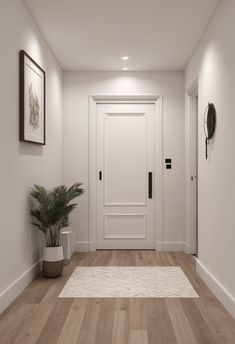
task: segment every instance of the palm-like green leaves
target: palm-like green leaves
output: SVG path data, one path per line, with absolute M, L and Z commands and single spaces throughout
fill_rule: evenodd
M 46 240 L 47 246 L 59 246 L 60 242 L 60 230 L 64 227 L 68 226 L 69 216 L 70 212 L 75 208 L 77 204 L 75 203 L 70 204 L 71 201 L 82 194 L 84 191 L 81 187 L 82 183 L 76 183 L 68 188 L 63 185 L 56 187 L 49 191 L 48 191 L 42 186 L 38 185 L 34 185 L 30 193 L 32 197 L 37 201 L 37 207 L 29 212 L 36 221 L 32 224 L 44 233 Z

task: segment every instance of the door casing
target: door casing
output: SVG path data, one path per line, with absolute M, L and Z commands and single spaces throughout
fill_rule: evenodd
M 185 252 L 189 254 L 196 254 L 198 249 L 197 245 L 198 217 L 198 189 L 197 191 L 198 183 L 198 168 L 197 170 L 198 160 L 197 146 L 198 135 L 196 127 L 198 119 L 197 99 L 198 93 L 198 80 L 196 79 L 186 91 L 186 107 L 185 144 L 186 149 L 185 154 L 185 168 L 186 172 L 185 177 L 185 198 L 186 202 L 185 213 L 185 240 Z M 196 176 L 196 181 L 191 179 L 192 176 Z M 196 189 L 191 183 L 196 182 Z
M 97 217 L 97 195 L 96 186 L 98 176 L 96 151 L 97 133 L 96 106 L 100 103 L 125 103 L 129 104 L 137 103 L 154 104 L 155 108 L 155 140 L 154 144 L 155 166 L 155 189 L 153 193 L 155 197 L 155 221 L 154 225 L 155 235 L 155 242 L 154 244 L 155 250 L 162 251 L 163 233 L 163 168 L 163 122 L 162 105 L 163 99 L 161 95 L 91 95 L 89 98 L 89 172 L 88 195 L 88 201 L 89 205 L 88 218 L 89 229 L 88 234 L 88 247 L 89 251 L 96 251 Z

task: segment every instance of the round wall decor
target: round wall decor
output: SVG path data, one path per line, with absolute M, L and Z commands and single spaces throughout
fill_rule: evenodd
M 210 103 L 208 103 L 208 105 L 205 111 L 204 120 L 204 131 L 206 139 L 205 138 L 206 152 L 206 160 L 208 157 L 208 152 L 207 145 L 208 147 L 208 142 L 213 136 L 215 131 L 216 121 L 216 110 L 214 104 Z

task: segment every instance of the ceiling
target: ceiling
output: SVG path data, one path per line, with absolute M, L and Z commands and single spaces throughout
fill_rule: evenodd
M 174 71 L 183 70 L 197 45 L 217 7 L 220 0 L 85 0 L 23 0 L 38 24 L 43 34 L 63 69 L 67 71 L 119 71 L 126 67 L 131 71 Z M 129 61 L 122 61 L 121 56 L 129 56 Z

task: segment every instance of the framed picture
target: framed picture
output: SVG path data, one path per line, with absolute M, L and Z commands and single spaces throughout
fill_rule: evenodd
M 45 81 L 46 75 L 44 70 L 22 49 L 19 54 L 20 60 L 20 129 L 20 141 L 30 142 L 38 144 L 45 145 L 45 96 L 46 92 L 45 87 L 46 82 Z

